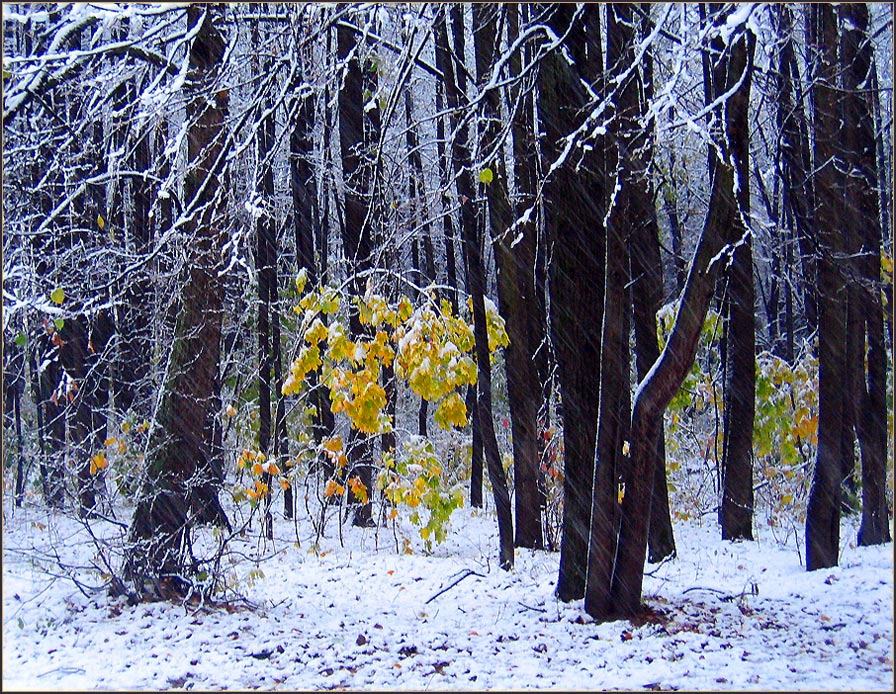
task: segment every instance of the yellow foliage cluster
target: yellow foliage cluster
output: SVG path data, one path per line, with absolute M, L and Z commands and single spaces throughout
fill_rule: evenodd
M 442 467 L 431 442 L 422 437 L 413 437 L 403 445 L 403 452 L 399 460 L 390 452 L 383 455 L 383 467 L 377 478 L 377 487 L 393 507 L 388 515 L 391 520 L 398 516 L 398 506 L 403 504 L 412 510 L 408 519 L 418 527 L 421 538 L 426 542 L 427 548 L 431 548 L 432 541 L 440 542 L 445 538 L 448 521 L 452 512 L 463 505 L 463 494 L 458 487 L 447 488 L 442 473 Z M 425 511 L 427 518 L 422 518 L 420 514 Z
M 328 388 L 333 412 L 346 414 L 354 428 L 366 434 L 384 433 L 391 430 L 391 419 L 384 412 L 388 397 L 380 382 L 382 369 L 391 367 L 394 360 L 396 376 L 406 382 L 414 393 L 429 401 L 440 401 L 433 415 L 440 427 L 464 426 L 467 422 L 466 407 L 458 392 L 462 387 L 476 383 L 477 367 L 471 354 L 475 343 L 471 325 L 454 313 L 448 300 L 429 301 L 415 311 L 407 296 L 392 304 L 372 291 L 354 301 L 360 323 L 375 329 L 373 336 L 350 340 L 343 322 L 334 319 L 327 327 L 321 316 L 334 315 L 339 309 L 339 296 L 333 289 L 324 287 L 305 293 L 295 310 L 303 318 L 301 331 L 303 342 L 281 390 L 285 395 L 299 394 L 309 373 L 319 371 L 323 384 Z M 503 322 L 492 302 L 488 302 L 487 316 L 490 347 L 493 351 L 510 343 Z M 296 280 L 296 288 L 302 294 L 308 278 L 301 274 Z

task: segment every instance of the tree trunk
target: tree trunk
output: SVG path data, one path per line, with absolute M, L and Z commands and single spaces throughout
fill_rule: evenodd
M 315 115 L 314 101 L 311 97 L 296 94 L 293 98 L 291 111 L 295 114 L 289 140 L 290 186 L 296 254 L 296 270 L 305 272 L 309 286 L 314 287 L 323 279 L 326 250 L 318 243 L 320 263 L 315 258 L 315 232 L 321 233 L 321 241 L 327 236 L 322 232 L 323 220 L 320 209 L 316 177 L 311 164 Z M 319 384 L 317 372 L 313 371 L 306 376 L 310 403 L 314 408 L 312 419 L 312 433 L 315 443 L 319 444 L 334 431 L 335 423 L 326 389 Z M 293 518 L 295 502 L 293 491 L 291 487 L 284 492 L 284 512 L 287 518 Z M 331 478 L 336 469 L 325 455 L 321 455 L 317 461 L 327 479 Z M 306 70 L 308 55 L 302 54 L 303 70 L 296 73 L 296 82 L 292 87 L 297 91 L 301 83 L 301 73 Z M 326 323 L 329 317 L 324 315 L 320 319 Z M 325 145 L 324 152 L 330 151 Z
M 344 85 L 338 96 L 340 148 L 343 168 L 344 192 L 344 223 L 342 227 L 343 244 L 346 257 L 355 272 L 351 290 L 355 297 L 363 297 L 366 279 L 362 274 L 371 267 L 373 247 L 372 230 L 369 220 L 370 209 L 367 197 L 371 191 L 368 167 L 360 154 L 370 134 L 365 135 L 364 111 L 364 85 L 360 59 L 354 33 L 344 25 L 337 25 L 337 55 L 340 62 L 348 60 Z M 360 504 L 358 499 L 351 497 L 356 506 L 352 521 L 354 525 L 363 527 L 372 525 L 372 481 L 371 452 L 369 442 L 352 429 L 347 453 L 349 462 L 348 476 L 357 476 L 368 491 L 368 501 Z M 350 318 L 350 333 L 353 340 L 363 335 L 363 326 L 354 310 Z
M 509 180 L 505 169 L 503 143 L 499 141 L 500 95 L 495 88 L 486 93 L 484 105 L 485 126 L 482 133 L 481 149 L 490 157 L 484 164 L 493 171 L 493 179 L 485 187 L 488 206 L 489 236 L 494 246 L 500 311 L 505 321 L 510 342 L 505 351 L 505 363 L 512 436 L 516 522 L 515 546 L 543 549 L 539 487 L 539 461 L 537 441 L 537 422 L 541 392 L 533 355 L 542 338 L 538 333 L 539 321 L 536 311 L 534 272 L 535 260 L 535 227 L 533 222 L 524 223 L 519 230 L 511 229 L 513 217 L 508 188 Z M 482 85 L 489 79 L 499 47 L 497 32 L 499 5 L 473 5 L 473 27 L 478 82 Z
M 644 379 L 659 355 L 656 315 L 663 301 L 663 272 L 659 239 L 659 227 L 654 199 L 655 195 L 649 170 L 654 154 L 654 135 L 652 131 L 639 130 L 631 114 L 625 117 L 626 128 L 631 131 L 626 138 L 627 168 L 629 194 L 626 211 L 628 220 L 623 222 L 629 229 L 627 248 L 630 270 L 629 285 L 631 293 L 636 356 L 636 374 L 639 382 Z M 655 457 L 652 467 L 655 475 L 648 540 L 648 557 L 652 564 L 675 554 L 675 543 L 669 505 L 666 473 L 665 436 L 662 427 L 654 444 Z M 624 93 L 627 98 L 626 108 L 633 109 L 637 103 L 637 118 L 645 119 L 649 100 L 653 98 L 653 56 L 648 52 L 643 59 L 643 72 L 635 73 L 640 82 L 633 92 L 631 85 Z M 625 37 L 627 56 L 620 65 L 624 68 L 634 59 L 635 35 Z M 638 27 L 637 40 L 643 40 L 650 30 L 644 21 Z M 683 266 L 681 286 L 685 283 Z
M 225 157 L 224 124 L 226 113 L 226 93 L 209 94 L 224 55 L 225 41 L 220 31 L 222 7 L 193 5 L 187 9 L 188 27 L 197 31 L 188 55 L 194 79 L 189 82 L 188 121 L 188 171 L 185 182 L 185 198 L 190 200 L 185 227 L 194 240 L 189 247 L 189 275 L 181 290 L 180 309 L 160 404 L 150 433 L 145 482 L 140 492 L 131 527 L 125 574 L 141 592 L 148 589 L 163 596 L 169 590 L 182 593 L 194 568 L 188 552 L 191 526 L 201 521 L 229 525 L 215 490 L 204 434 L 219 361 L 223 306 L 223 288 L 220 275 L 222 265 L 224 190 L 221 179 Z
M 815 212 L 815 201 L 814 178 L 811 174 L 810 147 L 807 118 L 802 100 L 796 91 L 801 82 L 796 60 L 794 29 L 791 9 L 785 4 L 775 5 L 778 34 L 782 41 L 776 70 L 772 73 L 777 81 L 778 91 L 776 116 L 781 139 L 781 170 L 783 189 L 783 207 L 792 222 L 799 247 L 802 270 L 799 286 L 802 286 L 807 334 L 812 336 L 818 325 L 816 256 L 812 247 L 813 223 Z
M 451 60 L 445 60 L 445 78 L 446 100 L 451 112 L 451 126 L 455 135 L 452 144 L 452 152 L 461 203 L 461 232 L 467 276 L 467 288 L 472 300 L 476 359 L 478 372 L 474 417 L 478 417 L 479 430 L 482 437 L 483 453 L 493 492 L 498 521 L 499 537 L 499 565 L 507 571 L 513 567 L 514 559 L 512 514 L 507 483 L 499 453 L 492 414 L 491 389 L 491 369 L 485 306 L 485 271 L 477 231 L 471 151 L 466 130 L 460 123 L 461 95 L 466 93 L 465 79 L 457 77 L 464 68 L 455 71 Z M 447 14 L 451 15 L 453 28 L 458 31 L 455 35 L 455 50 L 462 38 L 462 7 L 455 5 L 443 10 L 438 22 L 439 46 L 447 46 Z
M 632 408 L 631 433 L 631 460 L 624 480 L 625 492 L 622 502 L 622 520 L 611 588 L 611 612 L 593 616 L 597 619 L 632 618 L 639 613 L 649 521 L 649 507 L 655 476 L 648 474 L 652 452 L 651 448 L 661 424 L 664 411 L 688 374 L 693 363 L 703 323 L 713 295 L 717 275 L 741 238 L 736 231 L 738 208 L 735 192 L 735 168 L 730 164 L 727 152 L 725 159 L 716 163 L 712 181 L 709 208 L 691 266 L 671 333 L 662 352 L 646 378 L 638 386 Z M 725 110 L 725 128 L 728 141 L 745 121 L 749 102 L 749 79 L 744 79 L 728 100 Z M 732 87 L 748 69 L 748 48 L 753 43 L 741 27 L 733 33 L 726 50 L 730 52 L 729 73 Z
M 274 183 L 272 157 L 275 132 L 274 117 L 269 100 L 265 100 L 264 107 L 270 111 L 259 124 L 256 146 L 256 158 L 258 169 L 257 190 L 263 211 L 256 221 L 255 267 L 258 284 L 258 306 L 257 323 L 259 418 L 258 438 L 259 452 L 268 457 L 273 456 L 272 435 L 271 380 L 275 361 L 279 363 L 281 356 L 273 351 L 272 338 L 272 324 L 279 320 L 274 307 L 278 295 L 277 268 L 277 248 L 276 230 L 273 216 L 274 194 Z M 262 533 L 269 539 L 273 539 L 271 474 L 264 473 L 261 480 L 269 488 L 262 501 Z M 257 24 L 253 26 L 254 44 L 260 47 Z M 266 64 L 261 73 L 268 69 Z
M 818 74 L 813 85 L 817 206 L 815 231 L 818 254 L 819 329 L 818 334 L 819 384 L 818 447 L 814 474 L 808 502 L 806 526 L 806 564 L 809 571 L 838 565 L 840 528 L 840 483 L 842 476 L 844 398 L 843 393 L 846 368 L 846 331 L 847 309 L 844 278 L 837 263 L 843 248 L 844 219 L 842 213 L 842 182 L 837 170 L 843 165 L 837 159 L 843 135 L 841 96 L 837 83 L 837 74 L 841 67 L 837 59 L 837 25 L 833 7 L 817 3 L 810 7 L 809 45 L 819 53 Z
M 882 239 L 877 158 L 873 101 L 877 96 L 867 87 L 875 82 L 872 78 L 875 71 L 868 29 L 868 8 L 862 4 L 841 5 L 843 84 L 846 109 L 843 120 L 849 132 L 843 140 L 849 175 L 846 180 L 848 211 L 852 221 L 848 228 L 854 230 L 851 270 L 854 274 L 850 287 L 850 311 L 855 311 L 857 327 L 847 338 L 857 343 L 848 368 L 855 372 L 856 396 L 853 400 L 853 414 L 862 464 L 862 520 L 857 539 L 862 547 L 891 541 L 886 496 L 887 413 L 886 408 L 886 353 L 883 317 L 879 285 L 880 251 Z
M 605 245 L 604 215 L 606 206 L 601 143 L 596 143 L 591 153 L 583 155 L 581 170 L 575 161 L 568 161 L 554 171 L 545 188 L 545 218 L 553 253 L 549 271 L 551 334 L 557 361 L 564 435 L 564 504 L 557 595 L 563 602 L 584 598 L 594 469 L 601 359 L 600 330 L 603 310 Z M 543 147 L 549 165 L 561 155 L 562 139 L 578 127 L 577 111 L 587 103 L 578 74 L 557 50 L 543 57 L 539 73 L 539 108 L 546 137 Z M 598 5 L 585 5 L 573 25 L 576 7 L 557 3 L 546 19 L 558 37 L 570 31 L 566 42 L 577 66 L 599 74 L 582 76 L 597 78 L 602 70 L 601 44 L 597 21 L 592 21 L 599 11 Z M 589 21 L 589 33 L 583 26 Z
M 755 332 L 753 271 L 750 220 L 749 135 L 748 113 L 746 109 L 736 113 L 740 120 L 729 123 L 729 152 L 736 162 L 736 212 L 732 231 L 737 244 L 730 262 L 726 269 L 727 289 L 723 307 L 725 331 L 725 378 L 723 420 L 722 495 L 720 511 L 722 538 L 727 540 L 752 539 L 753 503 L 752 443 L 755 403 Z M 753 47 L 752 35 L 747 34 L 746 67 L 737 64 L 732 75 L 730 62 L 740 63 L 740 55 L 730 61 L 723 56 L 716 64 L 712 90 L 712 100 L 718 99 L 735 84 L 745 70 L 746 90 L 752 75 Z M 721 15 L 716 22 L 725 21 Z

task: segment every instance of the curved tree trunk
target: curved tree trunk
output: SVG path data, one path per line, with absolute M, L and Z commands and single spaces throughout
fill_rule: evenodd
M 593 615 L 596 619 L 633 618 L 639 613 L 649 522 L 649 507 L 655 477 L 649 471 L 653 444 L 660 429 L 664 411 L 689 372 L 694 360 L 702 326 L 712 298 L 717 277 L 722 267 L 742 238 L 737 232 L 738 205 L 735 195 L 735 181 L 741 166 L 734 167 L 727 160 L 732 154 L 723 143 L 719 143 L 726 155 L 725 161 L 717 161 L 712 181 L 709 208 L 689 272 L 673 328 L 662 352 L 646 378 L 638 386 L 632 407 L 631 434 L 631 460 L 626 472 L 618 550 L 612 574 L 610 609 L 607 613 Z M 729 53 L 729 89 L 739 83 L 725 106 L 726 141 L 730 141 L 746 129 L 750 87 L 749 68 L 753 39 L 741 28 L 732 35 L 726 49 Z

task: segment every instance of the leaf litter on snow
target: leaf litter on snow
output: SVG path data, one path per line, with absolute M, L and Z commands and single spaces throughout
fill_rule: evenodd
M 728 690 L 856 689 L 890 691 L 893 685 L 893 547 L 855 547 L 855 526 L 849 517 L 843 521 L 840 567 L 808 573 L 801 562 L 801 548 L 759 533 L 755 542 L 722 542 L 714 523 L 675 522 L 678 557 L 646 568 L 644 618 L 638 622 L 594 623 L 584 612 L 582 601 L 565 604 L 553 597 L 559 556 L 548 552 L 518 549 L 514 571 L 502 572 L 496 563 L 497 527 L 490 513 L 466 508 L 454 514 L 447 541 L 427 555 L 423 543 L 409 532 L 408 555 L 374 528 L 344 528 L 342 545 L 335 529 L 310 552 L 313 529 L 293 526 L 293 521 L 276 520 L 273 543 L 250 536 L 241 547 L 246 558 L 230 567 L 234 588 L 245 600 L 217 607 L 167 602 L 130 606 L 101 590 L 104 572 L 93 569 L 96 549 L 81 522 L 34 507 L 6 509 L 3 533 L 3 690 L 97 689 L 423 689 Z M 93 534 L 112 533 L 100 520 L 90 522 Z

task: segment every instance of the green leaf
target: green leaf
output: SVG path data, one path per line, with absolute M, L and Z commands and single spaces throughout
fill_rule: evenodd
M 480 183 L 489 184 L 493 181 L 494 177 L 494 173 L 491 168 L 487 167 L 480 171 L 479 176 Z
M 20 332 L 14 339 L 15 344 L 22 348 L 26 347 L 27 341 L 27 337 L 25 333 Z
M 54 320 L 54 324 L 57 330 L 57 331 L 61 331 L 63 329 L 65 321 L 61 318 L 57 318 L 55 319 Z
M 56 287 L 50 294 L 50 299 L 59 306 L 63 303 L 65 296 L 64 291 L 62 287 Z

